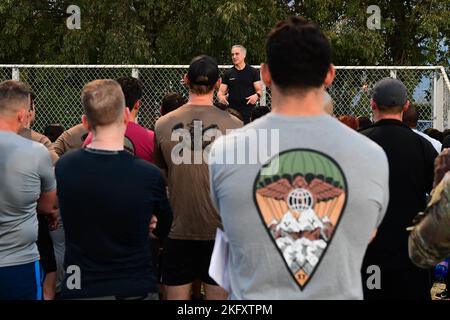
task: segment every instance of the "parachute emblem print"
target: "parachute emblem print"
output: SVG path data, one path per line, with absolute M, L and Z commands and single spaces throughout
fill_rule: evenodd
M 254 185 L 254 201 L 265 227 L 289 270 L 301 290 L 305 288 L 317 269 L 329 246 L 344 211 L 348 195 L 346 179 L 339 165 L 327 155 L 313 150 L 305 149 L 296 149 L 283 152 L 268 161 L 259 172 Z M 274 167 L 274 162 L 278 163 Z

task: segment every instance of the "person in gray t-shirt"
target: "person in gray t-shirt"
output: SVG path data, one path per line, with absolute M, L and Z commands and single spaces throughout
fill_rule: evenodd
M 42 145 L 19 136 L 17 133 L 22 124 L 26 119 L 30 99 L 28 87 L 19 81 L 5 81 L 0 84 L 0 230 L 0 299 L 42 299 L 42 293 L 40 280 L 39 255 L 36 244 L 38 231 L 37 212 L 48 215 L 50 224 L 54 224 L 56 220 L 54 208 L 56 203 L 56 184 L 50 155 L 46 148 Z
M 388 201 L 388 163 L 384 151 L 370 140 L 347 127 L 325 113 L 323 106 L 324 87 L 330 86 L 334 77 L 334 68 L 331 62 L 331 50 L 329 42 L 316 26 L 298 17 L 293 17 L 279 25 L 270 33 L 267 44 L 268 63 L 262 66 L 262 78 L 272 91 L 272 112 L 250 124 L 216 140 L 212 147 L 209 161 L 212 199 L 221 215 L 225 234 L 229 241 L 227 266 L 231 299 L 363 299 L 363 291 L 360 271 L 365 251 L 385 213 Z

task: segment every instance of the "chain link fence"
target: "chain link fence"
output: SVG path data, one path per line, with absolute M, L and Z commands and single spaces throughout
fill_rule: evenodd
M 12 79 L 21 80 L 30 85 L 36 97 L 36 119 L 33 127 L 36 131 L 43 132 L 46 126 L 53 123 L 58 123 L 67 129 L 79 123 L 83 112 L 80 100 L 80 93 L 85 84 L 95 79 L 109 78 L 114 79 L 127 75 L 141 78 L 144 85 L 142 103 L 138 121 L 144 127 L 153 128 L 155 121 L 160 117 L 160 105 L 164 95 L 170 92 L 178 92 L 187 98 L 188 92 L 182 81 L 183 75 L 187 72 L 188 66 L 120 66 L 32 65 L 0 65 L 0 80 Z M 419 112 L 419 130 L 423 130 L 429 127 L 434 127 L 440 130 L 450 128 L 448 112 L 450 108 L 450 84 L 443 67 L 349 67 L 337 67 L 336 77 L 332 85 L 328 90 L 334 102 L 334 113 L 337 117 L 341 115 L 364 116 L 371 117 L 370 97 L 371 91 L 375 83 L 385 77 L 394 77 L 400 79 L 408 89 L 411 101 L 417 104 Z M 260 104 L 271 107 L 270 88 L 265 89 Z M 219 66 L 222 73 L 231 66 Z

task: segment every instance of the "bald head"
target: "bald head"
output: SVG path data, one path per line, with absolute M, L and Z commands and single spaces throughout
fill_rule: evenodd
M 106 126 L 117 122 L 121 122 L 123 119 L 125 104 L 125 98 L 119 83 L 110 79 L 104 79 L 100 80 L 95 80 L 85 85 L 82 92 L 81 97 L 82 103 L 87 120 L 91 127 L 94 128 L 98 126 Z
M 30 90 L 27 85 L 20 81 L 11 80 L 7 80 L 0 83 L 0 116 L 5 117 L 11 117 L 15 116 L 18 112 L 23 110 L 28 111 L 30 104 Z

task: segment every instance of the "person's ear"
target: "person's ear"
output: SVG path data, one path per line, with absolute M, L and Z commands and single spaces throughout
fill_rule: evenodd
M 124 110 L 124 121 L 125 127 L 128 123 L 130 118 L 130 112 L 129 108 L 125 107 Z
M 29 114 L 28 110 L 24 109 L 19 109 L 21 110 L 17 111 L 16 117 L 17 121 L 20 125 L 20 127 L 25 127 L 27 124 L 29 118 Z
M 216 89 L 214 90 L 218 90 L 221 84 L 222 84 L 222 80 L 219 76 L 219 78 L 215 84 L 214 88 Z
M 374 111 L 378 109 L 376 103 L 372 98 L 371 100 L 371 109 Z
M 138 112 L 141 105 L 141 101 L 139 100 L 137 100 L 134 105 L 133 107 L 133 111 L 137 112 L 136 113 Z
M 86 115 L 83 114 L 81 119 L 82 121 L 83 126 L 87 131 L 91 131 L 92 128 L 91 127 L 89 123 L 88 124 L 88 120 L 86 116 Z
M 188 86 L 189 82 L 189 80 L 187 76 L 187 75 L 186 73 L 183 77 L 183 81 L 185 86 Z
M 262 63 L 261 66 L 261 78 L 263 81 L 266 87 L 270 87 L 271 85 L 271 77 L 268 65 L 266 63 Z
M 330 64 L 329 68 L 328 69 L 327 73 L 324 80 L 324 85 L 326 88 L 330 87 L 335 77 L 335 72 L 336 74 L 335 68 L 333 64 Z
M 409 109 L 410 105 L 410 101 L 408 99 L 407 101 L 403 107 L 402 110 L 403 113 L 407 111 Z

